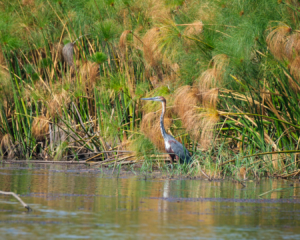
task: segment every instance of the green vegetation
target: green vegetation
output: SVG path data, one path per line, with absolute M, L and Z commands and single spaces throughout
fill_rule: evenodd
M 89 0 L 57 1 L 24 0 L 0 3 L 0 128 L 1 156 L 8 158 L 49 158 L 58 160 L 77 159 L 88 159 L 99 164 L 114 164 L 114 169 L 119 164 L 142 163 L 142 169 L 164 168 L 166 156 L 159 128 L 160 103 L 143 103 L 138 99 L 149 96 L 163 96 L 167 99 L 166 128 L 169 133 L 179 138 L 195 156 L 192 167 L 176 166 L 178 173 L 197 172 L 210 178 L 234 176 L 238 179 L 250 176 L 258 177 L 263 175 L 287 177 L 293 177 L 299 174 L 300 106 L 300 30 L 300 3 L 295 0 L 247 0 L 243 1 L 203 0 L 188 1 L 174 0 L 157 1 L 121 0 Z

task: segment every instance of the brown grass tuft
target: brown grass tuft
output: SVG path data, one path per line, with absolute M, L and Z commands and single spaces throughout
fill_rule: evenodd
M 27 6 L 33 6 L 35 4 L 35 0 L 22 0 L 22 5 Z
M 222 76 L 224 72 L 226 67 L 229 65 L 230 59 L 226 54 L 218 54 L 213 57 L 210 63 L 216 71 L 218 77 L 222 77 Z
M 143 27 L 141 24 L 139 27 L 135 29 L 134 33 L 133 33 L 135 37 L 133 37 L 133 46 L 137 49 L 143 51 L 143 45 L 140 39 L 141 39 L 140 34 L 140 33 L 143 29 Z
M 210 68 L 203 72 L 200 78 L 200 82 L 199 87 L 200 88 L 202 92 L 209 90 L 212 88 L 216 88 L 221 83 L 223 75 L 228 65 L 230 60 L 228 56 L 224 54 L 220 54 L 213 57 L 209 65 L 212 65 L 212 68 Z
M 0 67 L 6 65 L 5 58 L 2 51 L 1 46 L 0 47 Z M 1 68 L 0 70 L 1 72 Z
M 148 113 L 143 117 L 141 125 L 141 130 L 153 143 L 159 150 L 164 151 L 165 151 L 165 147 L 163 138 L 161 134 L 160 125 L 160 111 L 156 112 L 152 112 Z M 170 118 L 171 114 L 170 115 L 170 110 L 167 109 L 164 120 L 164 125 L 167 132 L 172 123 L 172 118 Z
M 211 88 L 216 87 L 218 79 L 218 76 L 216 70 L 213 68 L 209 68 L 201 74 L 200 79 L 199 88 L 203 91 L 205 91 Z
M 200 110 L 195 107 L 191 109 L 184 114 L 181 118 L 183 123 L 185 127 L 196 141 L 199 141 L 200 146 L 201 144 L 201 149 L 208 149 L 212 142 L 214 134 L 214 129 L 215 125 L 219 120 L 219 116 L 218 112 L 214 109 L 208 109 L 208 108 Z
M 200 98 L 199 92 L 197 88 L 193 88 L 190 86 L 183 86 L 176 91 L 176 96 L 174 102 L 174 109 L 177 114 L 181 117 L 188 111 L 194 108 L 194 106 L 200 105 L 199 104 L 201 99 Z
M 49 131 L 49 126 L 48 119 L 44 116 L 40 116 L 36 118 L 35 118 L 32 124 L 32 126 L 31 130 L 32 134 L 36 139 L 36 140 L 41 141 L 45 140 Z
M 123 22 L 122 25 L 124 26 L 128 26 L 128 22 L 130 25 L 130 14 L 132 14 L 128 12 L 130 11 L 126 8 L 121 8 L 118 12 L 118 16 L 120 20 L 121 18 Z M 131 10 L 132 12 L 132 9 Z
M 63 54 L 62 52 L 64 47 L 63 44 L 59 43 L 55 43 L 55 45 L 54 43 L 51 49 L 51 55 L 53 62 L 57 61 L 61 62 L 63 58 Z M 72 59 L 73 61 L 73 58 Z
M 299 55 L 300 51 L 300 35 L 298 32 L 289 36 L 286 42 L 285 47 L 285 55 L 288 60 L 292 61 L 295 57 Z
M 12 140 L 11 136 L 9 134 L 5 134 L 2 138 L 0 145 L 2 152 L 5 155 L 7 155 L 7 158 L 10 159 L 14 157 L 15 155 L 14 151 L 15 147 Z
M 199 120 L 196 116 L 197 114 L 195 107 L 199 105 L 200 101 L 200 96 L 197 88 L 193 88 L 190 86 L 183 86 L 176 91 L 176 96 L 174 102 L 174 109 L 176 114 L 181 118 L 183 125 L 193 136 L 196 140 L 199 140 L 200 129 L 201 125 Z M 190 125 L 190 123 L 192 123 L 195 125 Z
M 161 55 L 158 49 L 158 41 L 160 34 L 160 29 L 156 27 L 151 29 L 150 29 L 144 36 L 142 40 L 144 44 L 143 47 L 145 61 L 152 67 L 156 67 L 158 64 L 161 58 Z
M 61 93 L 53 94 L 49 102 L 48 103 L 48 112 L 51 117 L 53 117 L 57 115 L 57 114 L 61 116 L 62 114 L 62 106 L 66 106 L 70 103 L 70 99 L 68 93 L 64 90 L 63 89 Z
M 275 28 L 271 28 L 269 29 L 270 33 L 268 35 L 266 39 L 266 41 L 271 52 L 274 56 L 275 57 L 280 60 L 283 60 L 285 56 L 285 47 L 288 36 L 290 34 L 291 30 L 291 29 L 289 26 L 281 24 Z
M 99 66 L 98 64 L 87 61 L 80 65 L 80 70 L 79 70 L 82 82 L 84 82 L 87 88 L 91 90 L 95 83 L 99 77 Z
M 286 7 L 291 17 L 294 24 L 298 24 L 299 20 L 298 14 L 299 10 L 295 11 L 294 9 L 299 9 L 300 5 L 299 0 L 286 0 Z M 287 5 L 291 5 L 293 7 L 291 7 Z
M 297 56 L 293 61 L 291 64 L 290 68 L 290 72 L 292 76 L 293 76 L 296 81 L 300 82 L 300 56 Z M 298 90 L 298 91 L 300 90 L 298 85 L 288 76 L 289 78 L 289 82 L 291 86 L 294 90 Z
M 214 136 L 214 130 L 215 126 L 219 121 L 219 114 L 217 110 L 213 108 L 206 108 L 196 116 L 200 121 L 199 125 L 201 130 L 200 144 L 203 149 L 207 149 L 211 146 Z
M 168 51 L 167 55 L 165 50 L 163 55 L 162 49 L 166 50 L 166 43 L 171 35 L 173 34 L 172 29 L 175 23 L 171 21 L 165 23 L 167 24 L 160 28 L 156 27 L 148 30 L 142 39 L 143 44 L 143 48 L 146 70 L 146 77 L 149 78 L 154 74 L 156 74 L 160 82 L 164 79 L 164 72 L 166 73 L 165 75 L 169 75 L 169 73 L 175 73 L 172 69 L 172 65 L 173 63 L 170 59 L 172 58 L 173 54 L 177 49 Z
M 159 85 L 159 80 L 157 76 L 150 76 L 149 79 L 153 87 L 153 88 L 157 88 Z
M 131 33 L 133 32 L 130 30 L 125 30 L 121 35 L 120 37 L 119 44 L 120 49 L 123 54 L 125 53 L 127 44 L 127 36 L 130 32 Z
M 193 38 L 196 36 L 198 36 L 202 33 L 203 29 L 203 23 L 200 21 L 195 21 L 194 23 L 190 24 L 185 28 L 184 33 L 185 38 L 184 39 L 186 45 L 189 46 L 193 46 L 194 43 L 195 45 L 195 40 L 190 39 Z
M 178 89 L 176 93 L 176 97 L 174 103 L 174 111 L 178 114 L 182 121 L 183 125 L 196 141 L 200 141 L 201 148 L 205 149 L 209 147 L 213 138 L 213 130 L 215 125 L 219 120 L 219 115 L 215 108 L 216 106 L 216 101 L 218 94 L 218 89 L 212 89 L 206 92 L 207 96 L 203 96 L 199 90 L 199 89 L 188 86 L 185 86 Z M 200 106 L 204 107 L 199 111 Z M 203 102 L 207 104 L 205 106 Z
M 10 103 L 14 101 L 13 100 L 14 97 L 12 93 L 13 91 L 13 87 L 11 83 L 10 76 L 9 72 L 5 69 L 1 67 L 2 66 L 5 64 L 5 62 L 3 65 L 0 65 L 0 99 L 1 102 L 7 115 L 6 116 L 8 119 L 12 111 L 10 110 L 14 108 Z M 0 52 L 0 59 L 1 57 L 1 50 Z M 1 58 L 0 60 L 1 62 Z
M 190 36 L 198 35 L 202 33 L 203 31 L 203 25 L 202 21 L 196 21 L 186 27 L 185 32 L 184 30 L 185 35 Z
M 145 13 L 146 17 L 151 18 L 155 22 L 160 22 L 165 20 L 166 19 L 170 19 L 171 17 L 170 10 L 164 3 L 164 1 L 158 0 L 147 0 L 143 3 L 147 5 L 143 7 L 146 11 Z
M 212 1 L 208 1 L 205 3 L 201 4 L 198 14 L 200 20 L 201 18 L 201 21 L 208 22 L 213 22 L 216 15 L 216 12 L 218 12 L 216 4 Z
M 211 88 L 213 89 L 208 89 L 210 90 L 200 92 L 201 98 L 201 102 L 203 107 L 207 108 L 211 108 L 216 109 L 217 107 L 218 97 L 219 93 L 219 89 L 217 88 Z

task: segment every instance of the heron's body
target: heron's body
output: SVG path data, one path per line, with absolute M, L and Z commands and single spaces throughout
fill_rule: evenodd
M 189 163 L 191 160 L 191 156 L 187 149 L 179 142 L 172 136 L 166 133 L 164 126 L 164 118 L 166 106 L 166 102 L 165 98 L 161 97 L 156 97 L 152 98 L 144 98 L 141 100 L 147 100 L 158 101 L 162 102 L 162 113 L 160 119 L 160 127 L 162 135 L 164 140 L 166 152 L 169 153 L 171 160 L 172 164 L 176 157 L 176 160 L 180 160 L 180 163 L 185 163 L 183 162 Z

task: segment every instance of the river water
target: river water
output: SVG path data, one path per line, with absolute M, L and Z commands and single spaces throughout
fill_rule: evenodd
M 9 196 L 0 195 L 0 239 L 133 239 L 275 239 L 300 239 L 300 183 L 293 181 L 265 179 L 259 182 L 246 182 L 244 189 L 240 184 L 229 181 L 210 181 L 195 179 L 169 179 L 159 174 L 153 173 L 149 175 L 122 172 L 118 176 L 110 171 L 90 170 L 80 166 L 36 165 L 26 165 L 0 164 L 0 191 L 12 191 L 18 194 L 34 211 L 28 213 L 17 200 Z M 277 188 L 286 188 L 282 191 L 272 192 L 259 198 L 260 194 Z

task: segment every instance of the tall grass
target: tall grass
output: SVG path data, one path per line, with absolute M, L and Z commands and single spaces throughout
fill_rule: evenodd
M 96 164 L 126 164 L 139 161 L 144 167 L 163 167 L 167 158 L 159 128 L 160 105 L 151 103 L 141 104 L 139 97 L 161 95 L 167 99 L 167 112 L 165 123 L 168 132 L 178 138 L 194 155 L 193 171 L 178 165 L 177 173 L 202 174 L 210 179 L 229 175 L 243 178 L 262 175 L 289 177 L 299 174 L 298 152 L 299 148 L 299 56 L 299 3 L 295 1 L 218 1 L 121 1 L 83 0 L 57 2 L 32 0 L 28 1 L 14 1 L 1 6 L 0 32 L 0 128 L 1 156 L 6 158 L 85 159 Z

